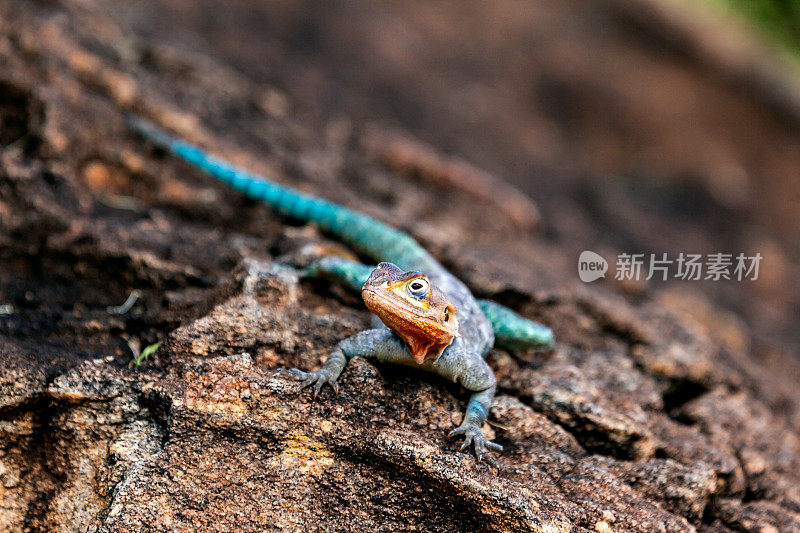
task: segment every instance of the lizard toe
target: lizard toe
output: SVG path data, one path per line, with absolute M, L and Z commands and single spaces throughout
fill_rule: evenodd
M 296 368 L 289 369 L 279 368 L 273 375 L 273 377 L 283 377 L 296 380 L 304 380 L 308 378 L 308 373 Z
M 317 398 L 323 386 L 327 381 L 328 380 L 322 377 L 317 377 L 316 379 L 315 377 L 314 389 L 314 393 L 313 395 L 315 399 Z
M 310 377 L 305 378 L 300 385 L 298 390 L 301 391 L 315 384 L 316 378 L 312 376 L 308 376 Z
M 496 468 L 499 468 L 497 461 L 489 452 L 489 450 L 502 451 L 503 447 L 500 445 L 488 440 L 483 434 L 479 427 L 472 425 L 466 425 L 457 428 L 451 431 L 448 436 L 451 437 L 460 435 L 464 435 L 464 441 L 460 447 L 461 452 L 462 451 L 471 447 L 474 454 L 478 462 L 485 461 Z
M 491 449 L 500 452 L 502 452 L 504 448 L 503 447 L 502 445 L 495 443 L 491 441 L 486 441 L 486 446 Z
M 465 433 L 466 432 L 466 428 L 462 427 L 460 427 L 453 430 L 448 433 L 448 438 L 451 438 Z
M 495 468 L 495 469 L 500 470 L 500 466 L 497 460 L 491 455 L 487 452 L 486 452 L 482 455 L 482 459 L 483 459 L 490 465 Z M 478 460 L 481 461 L 480 457 Z

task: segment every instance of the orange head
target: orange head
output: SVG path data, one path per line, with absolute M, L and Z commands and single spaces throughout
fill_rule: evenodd
M 415 360 L 421 364 L 428 358 L 436 359 L 458 334 L 458 322 L 455 316 L 455 308 L 443 292 L 431 284 L 427 276 L 418 272 L 405 272 L 393 264 L 384 262 L 378 265 L 362 288 L 362 296 L 368 308 L 380 318 L 382 322 L 404 340 L 409 347 Z

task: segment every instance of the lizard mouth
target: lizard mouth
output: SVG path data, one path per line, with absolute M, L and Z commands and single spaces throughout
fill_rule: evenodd
M 362 290 L 362 296 L 368 308 L 374 313 L 380 317 L 388 314 L 396 316 L 400 319 L 411 324 L 418 324 L 436 328 L 445 331 L 435 319 L 423 311 L 412 306 L 388 297 L 379 291 L 366 288 Z

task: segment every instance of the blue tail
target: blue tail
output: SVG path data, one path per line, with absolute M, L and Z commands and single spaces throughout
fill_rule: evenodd
M 391 261 L 405 270 L 430 270 L 441 267 L 431 255 L 410 236 L 371 217 L 337 204 L 296 191 L 273 182 L 263 177 L 251 174 L 205 152 L 198 147 L 175 138 L 149 121 L 133 115 L 127 115 L 127 121 L 131 128 L 160 147 L 174 154 L 255 200 L 266 203 L 279 213 L 302 221 L 315 223 L 324 231 L 332 234 L 355 249 L 378 261 Z
M 547 348 L 554 346 L 554 335 L 551 329 L 543 325 L 524 318 L 505 306 L 489 300 L 478 300 L 478 304 L 491 323 L 495 334 L 495 344 L 500 347 L 512 349 Z

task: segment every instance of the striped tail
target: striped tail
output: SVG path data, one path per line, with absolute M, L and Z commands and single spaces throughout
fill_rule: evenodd
M 332 234 L 355 249 L 378 261 L 391 261 L 405 270 L 429 270 L 441 268 L 434 258 L 410 236 L 369 216 L 275 183 L 263 177 L 251 174 L 224 161 L 209 155 L 198 147 L 176 138 L 149 121 L 129 114 L 126 119 L 130 127 L 160 147 L 174 154 L 255 200 L 266 203 L 279 213 L 302 221 L 315 223 L 324 231 Z

